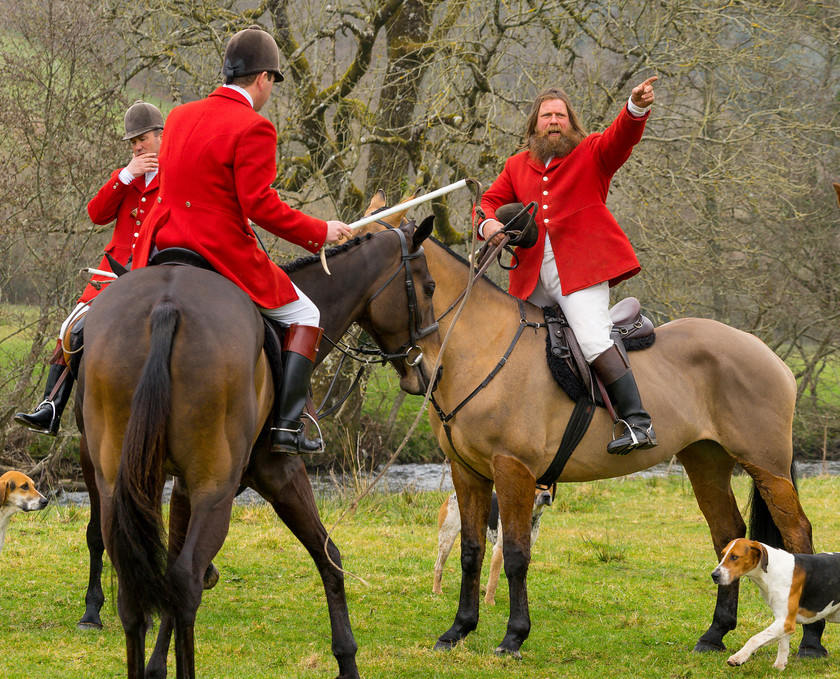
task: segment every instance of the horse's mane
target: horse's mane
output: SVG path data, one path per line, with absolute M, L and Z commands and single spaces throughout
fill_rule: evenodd
M 441 247 L 449 254 L 470 270 L 471 265 L 467 259 L 455 251 L 450 248 L 445 244 L 431 235 L 428 239 Z M 508 295 L 510 294 L 498 285 L 484 273 L 481 278 L 498 290 Z
M 356 237 L 342 244 L 325 251 L 326 258 L 330 258 L 347 251 L 372 238 L 374 234 L 368 233 Z M 311 255 L 302 257 L 285 264 L 279 265 L 287 274 L 291 274 L 297 271 L 320 261 L 319 255 Z

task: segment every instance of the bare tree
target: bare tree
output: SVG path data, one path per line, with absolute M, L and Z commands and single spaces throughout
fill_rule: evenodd
M 707 315 L 756 333 L 787 358 L 798 373 L 803 393 L 820 394 L 840 347 L 833 334 L 840 269 L 836 253 L 837 206 L 831 204 L 830 179 L 838 177 L 838 45 L 840 10 L 835 4 L 797 0 L 673 0 L 664 4 L 638 0 L 483 0 L 335 0 L 331 2 L 270 0 L 254 3 L 151 0 L 141 5 L 111 0 L 100 32 L 124 46 L 112 71 L 122 78 L 120 95 L 137 86 L 175 104 L 205 96 L 220 82 L 219 66 L 225 42 L 232 33 L 257 21 L 275 34 L 287 74 L 265 111 L 279 128 L 277 188 L 289 203 L 322 217 L 357 218 L 373 190 L 383 188 L 392 202 L 420 188 L 430 190 L 470 175 L 489 183 L 518 145 L 529 101 L 546 85 L 565 87 L 590 132 L 604 130 L 627 99 L 631 87 L 650 75 L 658 74 L 657 101 L 642 142 L 614 180 L 609 204 L 634 243 L 643 266 L 643 274 L 622 285 L 618 292 L 637 294 L 659 322 L 685 314 Z M 469 196 L 453 194 L 433 205 L 438 236 L 451 246 L 462 242 L 470 227 Z M 28 273 L 17 278 L 41 292 L 51 287 Z M 274 238 L 265 240 L 277 257 L 290 255 Z
M 55 345 L 60 323 L 73 306 L 85 283 L 76 273 L 81 266 L 96 263 L 105 236 L 90 223 L 84 206 L 126 149 L 115 145 L 126 93 L 107 77 L 121 51 L 100 33 L 103 20 L 96 2 L 49 0 L 30 3 L 6 3 L 1 23 L 4 37 L 0 58 L 0 125 L 4 132 L 0 145 L 3 190 L 2 235 L 0 242 L 0 288 L 3 304 L 0 308 L 0 365 L 0 445 L 11 432 L 18 438 L 23 430 L 7 426 L 15 409 L 30 409 L 40 397 L 42 373 Z M 66 441 L 62 437 L 57 448 L 61 452 Z M 66 420 L 72 432 L 72 418 Z

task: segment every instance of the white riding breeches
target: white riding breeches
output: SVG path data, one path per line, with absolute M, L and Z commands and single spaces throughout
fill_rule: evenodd
M 612 325 L 609 313 L 609 283 L 605 281 L 567 295 L 562 293 L 557 267 L 549 239 L 546 234 L 545 250 L 538 285 L 528 300 L 540 306 L 546 306 L 551 303 L 558 304 L 562 310 L 577 339 L 585 359 L 589 364 L 615 343 L 610 337 Z
M 90 303 L 78 303 L 61 325 L 59 336 L 58 335 L 59 340 L 63 340 L 64 337 L 67 330 L 75 320 L 79 318 L 86 313 L 90 306 Z
M 287 325 L 297 324 L 318 327 L 320 327 L 320 313 L 317 307 L 297 286 L 292 283 L 296 293 L 298 295 L 298 299 L 280 307 L 271 309 L 263 308 L 258 306 L 260 313 L 269 318 Z

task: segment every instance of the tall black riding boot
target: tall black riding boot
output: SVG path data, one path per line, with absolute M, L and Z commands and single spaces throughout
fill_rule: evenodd
M 54 364 L 50 366 L 43 400 L 32 413 L 17 412 L 14 417 L 15 422 L 34 431 L 52 436 L 56 436 L 59 429 L 61 416 L 69 400 L 73 385 L 74 379 L 66 365 Z M 57 383 L 59 385 L 54 394 L 52 393 Z
M 611 454 L 624 455 L 636 449 L 648 449 L 656 446 L 657 442 L 649 414 L 644 410 L 634 376 L 617 346 L 613 345 L 594 360 L 592 365 L 605 387 L 618 419 L 617 424 L 623 425 L 623 433 L 607 445 L 607 452 Z
M 319 438 L 309 439 L 304 436 L 304 425 L 300 418 L 305 407 L 315 360 L 323 329 L 318 327 L 294 324 L 285 332 L 282 357 L 284 367 L 282 384 L 276 387 L 275 421 L 271 434 L 271 452 L 284 452 L 293 454 L 314 453 L 324 452 L 323 441 Z

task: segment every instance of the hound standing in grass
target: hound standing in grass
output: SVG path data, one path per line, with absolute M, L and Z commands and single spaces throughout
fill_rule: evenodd
M 762 596 L 773 612 L 775 619 L 769 627 L 750 638 L 741 650 L 729 657 L 728 664 L 734 666 L 743 665 L 757 649 L 777 641 L 779 645 L 774 667 L 782 671 L 786 667 L 791 639 L 796 623 L 807 624 L 823 619 L 829 622 L 840 622 L 840 553 L 794 554 L 770 547 L 762 543 L 741 538 L 730 542 L 724 550 L 722 560 L 712 573 L 712 580 L 719 585 L 730 585 L 744 575 L 757 584 Z
M 433 594 L 442 594 L 441 584 L 443 567 L 461 529 L 461 521 L 456 493 L 453 492 L 440 508 L 438 518 L 438 556 L 434 568 Z M 495 593 L 503 561 L 502 525 L 500 519 L 497 495 L 494 490 L 491 499 L 491 507 L 486 534 L 487 539 L 493 546 L 490 572 L 486 590 L 485 603 L 495 604 Z M 535 495 L 531 526 L 531 546 L 533 547 L 539 533 L 539 527 L 543 508 L 552 504 L 552 495 L 550 491 L 537 488 Z
M 36 490 L 34 483 L 28 476 L 16 471 L 10 471 L 0 477 L 0 552 L 4 545 L 6 529 L 13 515 L 21 511 L 35 511 L 43 509 L 48 503 L 47 499 Z

